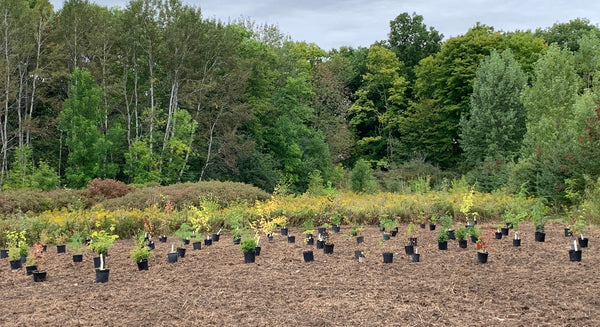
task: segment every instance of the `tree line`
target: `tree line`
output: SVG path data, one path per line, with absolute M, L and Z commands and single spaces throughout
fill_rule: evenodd
M 378 171 L 391 171 L 408 162 L 423 162 L 464 175 L 484 191 L 506 187 L 515 192 L 523 191 L 559 202 L 572 202 L 598 179 L 597 157 L 598 127 L 596 72 L 600 69 L 599 28 L 583 18 L 531 31 L 496 31 L 493 27 L 478 23 L 463 35 L 446 39 L 435 28 L 424 25 L 422 15 L 402 13 L 390 22 L 389 39 L 376 41 L 369 47 L 343 47 L 326 51 L 311 43 L 294 41 L 275 26 L 257 24 L 246 18 L 227 23 L 202 17 L 201 9 L 188 6 L 177 0 L 132 0 L 123 8 L 107 8 L 82 0 L 69 0 L 56 12 L 48 0 L 0 0 L 0 106 L 0 181 L 3 189 L 28 188 L 82 187 L 95 178 L 110 178 L 136 184 L 152 183 L 169 184 L 182 181 L 227 180 L 249 183 L 270 191 L 283 181 L 303 192 L 315 176 L 333 183 L 340 182 L 343 168 L 351 168 L 361 159 Z

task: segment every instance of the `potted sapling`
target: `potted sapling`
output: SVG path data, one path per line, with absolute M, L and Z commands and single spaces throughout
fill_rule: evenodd
M 303 224 L 303 234 L 305 235 L 304 242 L 305 244 L 309 245 L 313 245 L 314 243 L 313 232 L 314 234 L 314 224 L 312 220 L 308 219 Z
M 167 255 L 168 263 L 176 263 L 178 260 L 179 254 L 176 249 L 174 244 L 171 244 L 171 249 L 169 253 Z
M 96 274 L 95 281 L 98 283 L 104 283 L 108 282 L 109 276 L 109 271 L 111 271 L 107 268 L 105 258 L 105 254 L 101 253 L 100 255 L 99 253 L 99 267 L 95 269 Z
M 190 237 L 192 234 L 192 227 L 186 223 L 182 223 L 179 228 L 179 229 L 175 231 L 175 236 L 179 238 L 179 243 L 182 243 L 184 246 L 189 244 L 190 242 Z
M 84 240 L 83 239 L 79 233 L 74 233 L 71 238 L 69 243 L 66 244 L 67 247 L 70 253 L 72 254 L 72 258 L 73 262 L 82 262 L 83 256 L 83 254 L 82 254 L 84 250 L 83 245 Z
M 333 254 L 334 247 L 334 243 L 333 243 L 329 234 L 325 234 L 322 241 L 323 243 L 323 249 L 325 254 Z
M 65 253 L 66 251 L 66 245 L 65 243 L 67 239 L 67 237 L 65 233 L 59 230 L 55 232 L 54 239 L 54 240 L 56 244 L 57 253 Z
M 405 253 L 408 255 L 412 255 L 414 251 L 414 248 L 417 244 L 417 239 L 414 235 L 415 226 L 412 222 L 410 223 L 409 223 L 406 229 L 406 236 L 408 243 L 409 244 L 405 246 Z
M 521 244 L 521 239 L 519 233 L 520 222 L 525 218 L 527 214 L 524 212 L 523 212 L 516 214 L 512 215 L 512 219 L 510 222 L 510 228 L 514 230 L 513 245 L 515 247 L 519 247 Z
M 472 243 L 476 243 L 479 239 L 481 234 L 481 229 L 478 225 L 474 224 L 469 228 L 467 229 L 469 236 L 471 239 Z
M 513 216 L 515 216 L 512 212 L 508 211 L 502 215 L 501 219 L 504 224 L 504 226 L 501 226 L 500 230 L 502 233 L 505 236 L 509 234 L 509 229 L 513 227 L 512 226 Z
M 334 233 L 339 233 L 340 231 L 341 218 L 339 214 L 332 214 L 330 218 L 330 222 L 332 226 L 332 231 L 333 229 Z
M 23 250 L 28 250 L 28 246 L 26 244 L 25 231 L 18 232 L 14 231 L 6 231 L 7 244 L 8 248 L 8 256 L 10 265 L 12 270 L 20 269 L 22 266 L 22 254 Z
M 140 234 L 136 240 L 135 248 L 130 252 L 130 256 L 136 263 L 139 271 L 144 270 L 148 270 L 148 260 L 152 253 L 151 249 L 148 247 L 144 237 L 144 234 Z
M 200 250 L 202 243 L 203 235 L 207 233 L 210 229 L 209 221 L 210 217 L 206 210 L 201 210 L 194 206 L 189 206 L 189 219 L 193 233 L 192 234 L 193 240 L 192 244 L 194 250 Z
M 504 225 L 500 224 L 499 223 L 496 227 L 495 235 L 495 239 L 502 239 L 503 233 L 501 230 L 502 229 Z
M 47 274 L 46 270 L 44 269 L 45 257 L 45 252 L 43 248 L 43 244 L 37 242 L 31 249 L 30 255 L 33 262 L 36 268 L 32 272 L 34 282 L 42 282 L 46 280 Z
M 452 228 L 453 223 L 453 219 L 451 215 L 446 212 L 445 215 L 439 218 L 438 221 L 442 228 L 447 232 L 448 238 L 448 239 L 452 240 L 455 239 L 454 231 Z
M 393 246 L 390 246 L 389 250 L 386 251 L 386 243 L 388 242 L 385 242 L 382 240 L 378 242 L 378 244 L 383 250 L 382 257 L 383 255 L 383 263 L 392 263 L 393 261 Z
M 467 248 L 467 243 L 468 245 L 467 238 L 467 227 L 463 226 L 459 226 L 454 233 L 457 240 L 458 240 L 459 248 Z
M 541 199 L 538 199 L 532 209 L 531 214 L 532 221 L 535 227 L 535 241 L 540 242 L 544 242 L 546 234 L 545 233 L 545 224 L 547 220 L 548 207 L 543 203 Z
M 391 235 L 389 234 L 391 233 L 386 233 L 386 231 L 390 232 L 396 228 L 398 224 L 398 221 L 396 220 L 385 217 L 381 217 L 383 218 L 380 221 L 380 226 L 382 230 L 383 228 L 383 240 L 389 240 Z
M 478 240 L 476 244 L 478 262 L 481 263 L 487 263 L 489 253 L 488 250 L 489 243 L 487 234 L 482 234 Z
M 104 230 L 100 230 L 92 232 L 90 241 L 88 245 L 88 248 L 99 256 L 94 258 L 94 264 L 95 268 L 101 267 L 102 262 L 104 262 L 108 253 L 109 248 L 110 248 L 114 245 L 114 241 L 118 238 L 118 235 L 112 234 L 114 231 L 114 225 L 111 225 L 108 233 Z M 99 227 L 99 225 L 96 226 Z M 108 273 L 105 274 L 108 275 Z
M 583 237 L 583 234 L 587 226 L 587 225 L 583 217 L 584 216 L 581 216 L 577 218 L 573 224 L 570 229 L 571 234 L 576 237 L 580 248 L 584 248 L 588 247 L 588 238 Z
M 582 252 L 576 240 L 573 240 L 572 245 L 571 243 L 571 248 L 569 251 L 569 260 L 572 261 L 578 262 L 581 261 L 582 257 Z
M 248 238 L 243 238 L 240 245 L 239 246 L 240 250 L 243 252 L 244 256 L 244 263 L 254 263 L 255 261 L 256 251 L 257 241 L 254 237 L 250 237 Z
M 441 250 L 447 250 L 448 232 L 445 228 L 440 228 L 437 238 L 438 244 L 438 249 Z
M 357 223 L 355 223 L 352 227 L 350 231 L 351 238 L 352 237 L 356 237 L 356 240 L 357 244 L 360 244 L 364 242 L 364 236 L 360 234 L 364 228 L 364 227 Z
M 436 229 L 436 226 L 438 219 L 435 213 L 434 212 L 428 220 L 429 222 L 429 230 L 432 231 Z

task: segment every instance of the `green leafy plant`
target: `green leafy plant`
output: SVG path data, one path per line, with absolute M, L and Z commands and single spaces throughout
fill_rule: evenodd
M 542 199 L 538 199 L 534 204 L 531 211 L 531 217 L 532 221 L 536 228 L 536 232 L 539 232 L 543 233 L 545 228 L 545 224 L 548 218 L 547 215 L 549 209 L 544 203 Z
M 413 235 L 415 230 L 415 226 L 412 222 L 408 224 L 406 230 L 406 237 L 409 238 L 413 237 Z
M 467 236 L 467 229 L 466 227 L 461 225 L 456 229 L 455 234 L 454 232 L 456 238 L 458 241 L 462 241 L 466 240 Z
M 332 214 L 330 217 L 330 221 L 332 225 L 337 226 L 339 226 L 341 223 L 341 216 L 338 214 Z
M 388 251 L 393 252 L 395 247 L 392 245 L 388 245 L 392 243 L 388 242 L 379 241 L 377 245 L 385 251 L 387 250 Z
M 394 229 L 398 226 L 398 221 L 394 219 L 391 219 L 386 217 L 382 217 L 380 221 L 380 226 L 388 231 L 390 231 Z
M 362 225 L 355 223 L 352 227 L 350 231 L 350 235 L 352 236 L 356 236 L 360 235 L 360 234 L 364 228 Z
M 439 218 L 439 222 L 444 229 L 449 230 L 452 228 L 453 223 L 453 219 L 451 215 L 446 212 L 446 214 Z
M 586 222 L 583 218 L 583 216 L 579 216 L 574 222 L 570 228 L 569 230 L 572 234 L 573 235 L 581 235 L 582 240 L 583 238 L 583 234 L 587 226 Z
M 304 221 L 303 226 L 303 233 L 307 235 L 312 235 L 314 232 L 314 225 L 313 220 L 309 219 L 308 219 Z
M 114 231 L 114 225 L 111 225 L 109 229 L 110 234 L 103 230 L 95 231 L 91 234 L 91 238 L 87 248 L 99 255 L 105 255 L 108 253 L 108 249 L 113 246 L 114 242 L 118 237 L 118 235 L 112 234 Z
M 192 227 L 186 223 L 182 223 L 177 231 L 175 231 L 174 235 L 182 240 L 189 240 L 191 235 L 192 235 Z
M 250 253 L 256 251 L 257 241 L 255 238 L 251 237 L 252 238 L 246 238 L 242 240 L 240 246 L 239 245 L 240 250 L 244 253 Z
M 66 246 L 72 254 L 77 255 L 77 254 L 81 254 L 83 251 L 82 245 L 83 243 L 83 239 L 80 235 L 79 233 L 74 233 L 71 238 L 70 242 L 66 244 Z
M 477 225 L 472 225 L 467 229 L 469 236 L 470 236 L 476 239 L 479 239 L 481 235 L 481 228 Z
M 438 233 L 437 239 L 439 243 L 442 243 L 447 242 L 448 238 L 448 231 L 445 229 L 440 229 Z
M 29 246 L 27 245 L 26 236 L 26 231 L 24 230 L 19 232 L 13 231 L 7 231 L 6 234 L 9 260 L 14 261 L 18 260 L 22 256 L 27 256 L 29 250 Z
M 142 233 L 137 237 L 136 242 L 134 249 L 130 252 L 130 256 L 134 261 L 139 262 L 146 260 L 151 256 L 152 256 L 152 252 L 151 250 L 147 245 L 145 240 L 144 233 Z

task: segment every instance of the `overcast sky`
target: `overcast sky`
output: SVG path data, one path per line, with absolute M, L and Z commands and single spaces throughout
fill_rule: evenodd
M 424 23 L 443 33 L 446 38 L 463 34 L 478 22 L 492 26 L 497 30 L 509 31 L 535 29 L 539 27 L 548 27 L 557 22 L 565 22 L 577 18 L 587 18 L 594 24 L 600 23 L 600 1 L 593 0 L 430 0 L 240 0 L 183 0 L 184 3 L 200 8 L 204 17 L 216 18 L 227 21 L 245 16 L 259 23 L 277 24 L 281 31 L 291 36 L 294 41 L 314 42 L 325 50 L 342 46 L 367 47 L 376 41 L 387 39 L 390 21 L 402 12 L 415 13 L 424 16 Z M 124 7 L 129 1 L 104 0 L 90 0 L 100 5 L 110 7 Z M 57 11 L 62 6 L 62 0 L 51 0 Z

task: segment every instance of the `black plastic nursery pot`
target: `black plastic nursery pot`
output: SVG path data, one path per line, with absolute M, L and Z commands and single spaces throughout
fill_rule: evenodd
M 441 250 L 447 250 L 447 241 L 445 242 L 438 242 L 438 249 Z
M 513 245 L 514 247 L 518 247 L 521 246 L 521 239 L 513 239 Z
M 364 236 L 358 236 L 356 237 L 357 243 L 358 244 L 360 244 L 364 242 Z
M 213 245 L 212 244 L 212 239 L 205 239 L 204 241 L 204 245 L 207 246 Z
M 8 256 L 8 250 L 6 249 L 1 249 L 0 252 L 0 258 L 7 258 Z
M 287 239 L 288 243 L 295 243 L 295 236 L 288 236 Z
M 333 254 L 334 246 L 334 244 L 324 244 L 323 249 L 325 254 Z
M 57 253 L 65 253 L 66 245 L 58 245 L 56 246 L 57 248 Z
M 145 260 L 137 261 L 137 266 L 139 271 L 144 270 L 148 270 L 148 261 L 147 259 Z
M 260 256 L 261 251 L 261 247 L 260 246 L 256 246 L 255 249 L 255 254 L 256 256 Z
M 364 256 L 363 251 L 359 250 L 355 250 L 357 251 L 354 251 L 354 255 L 355 259 L 359 259 L 362 256 Z
M 159 237 L 159 242 L 164 243 L 166 243 L 167 239 L 167 237 L 163 235 L 164 236 Z
M 468 244 L 467 240 L 459 240 L 458 242 L 459 248 L 467 248 Z
M 193 249 L 194 250 L 201 250 L 201 247 L 202 243 L 198 241 L 199 242 L 194 242 L 192 243 Z
M 281 235 L 286 236 L 288 235 L 288 228 L 281 228 Z
M 495 232 L 495 239 L 502 239 L 503 233 L 501 232 Z
M 212 234 L 212 241 L 214 242 L 218 242 L 220 239 L 220 234 L 214 233 L 216 234 Z
M 9 261 L 11 269 L 14 270 L 20 269 L 22 266 L 21 260 L 19 259 L 17 260 L 13 260 Z
M 420 262 L 420 254 L 418 253 L 413 253 L 412 256 L 412 262 Z
M 429 224 L 429 230 L 432 231 L 436 229 L 436 225 L 434 224 Z
M 255 252 L 244 252 L 244 263 L 254 263 L 255 261 Z
M 332 229 L 335 233 L 339 233 L 340 231 L 340 226 L 336 225 L 334 225 L 333 224 Z
M 420 228 L 423 229 L 425 229 L 426 225 L 427 224 L 420 224 Z
M 405 249 L 405 253 L 408 255 L 412 255 L 414 251 L 414 246 L 412 245 L 408 245 L 404 247 Z
M 83 258 L 83 255 L 81 254 L 74 254 L 72 257 L 73 262 L 82 262 Z
M 310 262 L 314 261 L 314 255 L 313 251 L 303 251 L 303 256 L 304 262 Z
M 42 282 L 46 281 L 47 277 L 47 273 L 46 270 L 42 270 L 40 271 L 36 270 L 32 272 L 34 282 Z
M 410 237 L 409 239 L 408 237 L 409 244 L 415 246 L 417 246 L 417 237 Z
M 155 243 L 152 241 L 148 241 L 146 245 L 151 249 L 149 250 L 154 250 L 155 248 Z
M 580 262 L 582 258 L 582 251 L 580 250 L 574 251 L 576 250 L 569 250 L 569 260 L 575 262 Z
M 487 263 L 488 257 L 489 252 L 477 252 L 477 258 L 479 263 Z
M 100 264 L 101 262 L 100 257 L 94 257 L 93 260 L 94 264 L 94 268 L 100 268 Z M 104 257 L 104 261 L 106 265 L 106 257 Z
M 396 237 L 398 231 L 397 230 L 393 230 L 391 231 L 390 232 L 390 236 L 392 237 Z
M 23 264 L 27 262 L 27 256 L 22 256 L 24 255 L 20 256 L 20 260 L 22 264 Z
M 384 252 L 383 255 L 383 263 L 392 263 L 393 261 L 393 253 L 391 252 Z
M 96 270 L 96 276 L 95 281 L 98 283 L 104 283 L 108 282 L 109 278 L 109 269 L 103 269 L 105 270 L 97 269 Z
M 587 248 L 588 246 L 588 238 L 583 238 L 583 240 L 580 236 L 578 239 L 578 243 L 581 248 Z
M 171 263 L 175 263 L 179 260 L 178 259 L 179 256 L 177 252 L 167 253 L 168 262 Z
M 448 230 L 448 239 L 453 240 L 455 240 L 456 239 L 454 234 L 454 230 Z
M 189 245 L 190 241 L 189 239 L 181 239 L 182 243 L 185 245 Z
M 317 240 L 316 244 L 316 248 L 319 249 L 323 249 L 324 247 L 324 241 L 318 240 Z
M 177 253 L 179 257 L 183 258 L 185 257 L 186 249 L 187 248 L 182 248 L 178 247 L 177 249 Z
M 32 275 L 33 271 L 37 270 L 37 266 L 36 265 L 32 265 L 30 266 L 26 266 L 26 274 L 28 275 Z
M 326 228 L 322 227 L 319 227 L 318 229 L 318 233 L 320 234 L 324 234 L 326 232 Z
M 478 238 L 474 236 L 470 236 L 471 241 L 472 243 L 476 243 L 478 239 L 476 239 Z
M 307 239 L 306 242 L 307 245 L 314 245 L 314 238 L 310 237 L 312 238 Z
M 508 235 L 509 233 L 509 228 L 507 227 L 503 228 L 501 228 L 501 233 L 504 235 Z
M 271 234 L 267 235 L 268 242 L 273 242 L 273 236 L 274 235 Z
M 535 232 L 535 241 L 538 242 L 545 242 L 545 236 L 546 234 L 542 232 Z
M 386 233 L 383 233 L 382 236 L 383 236 L 383 240 L 389 240 L 390 238 L 390 234 Z
M 565 237 L 569 237 L 572 236 L 572 233 L 569 228 L 564 228 L 564 235 Z

